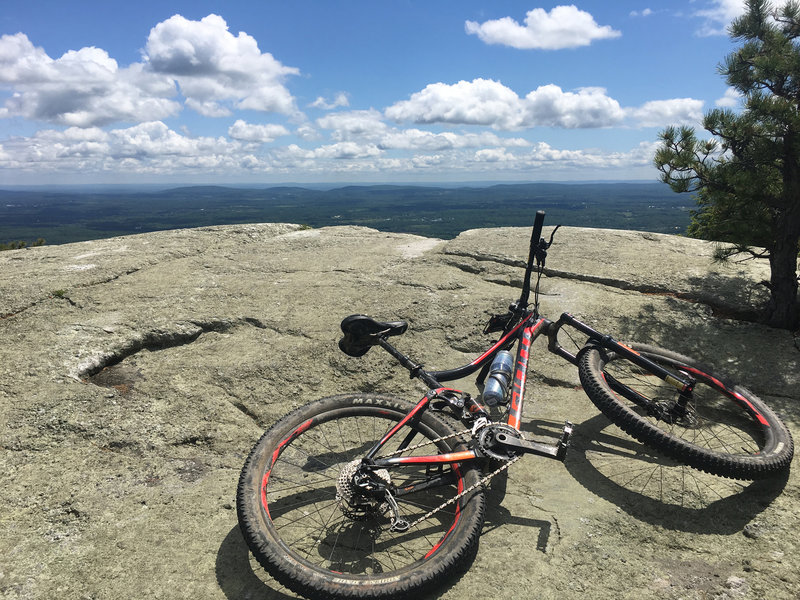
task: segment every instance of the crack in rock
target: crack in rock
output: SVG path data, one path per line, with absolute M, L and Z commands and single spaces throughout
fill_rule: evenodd
M 704 292 L 696 291 L 677 291 L 669 287 L 649 284 L 640 284 L 616 278 L 598 276 L 549 268 L 545 268 L 543 272 L 547 277 L 558 278 L 601 285 L 607 287 L 649 295 L 665 296 L 688 302 L 707 306 L 715 317 L 750 322 L 759 322 L 759 312 L 754 308 L 737 303 L 727 302 Z M 479 255 L 449 250 L 448 255 L 471 259 L 477 262 L 490 262 L 513 267 L 525 267 L 525 263 L 519 260 L 491 255 Z M 484 270 L 478 266 L 451 260 L 446 263 L 469 274 L 481 274 Z M 486 279 L 492 283 L 517 288 L 520 282 L 513 278 L 507 282 L 496 278 Z
M 240 326 L 250 326 L 262 329 L 269 329 L 266 325 L 257 318 L 249 317 L 241 317 L 236 319 L 221 319 L 193 320 L 176 323 L 173 329 L 155 329 L 145 332 L 136 334 L 108 352 L 94 356 L 80 363 L 70 376 L 79 380 L 89 379 L 107 367 L 115 365 L 143 350 L 157 351 L 189 344 L 197 340 L 201 335 L 211 332 L 224 333 Z
M 523 268 L 527 267 L 525 261 L 504 256 L 489 254 L 477 254 L 464 251 L 446 249 L 443 253 L 446 255 L 473 259 L 479 262 L 493 262 L 508 266 Z M 459 264 L 454 262 L 454 265 Z
M 120 385 L 110 385 L 101 377 L 106 368 L 118 365 L 128 358 L 144 350 L 155 351 L 186 345 L 194 342 L 204 334 L 210 332 L 225 333 L 242 326 L 249 326 L 264 330 L 273 331 L 278 334 L 288 333 L 275 326 L 269 326 L 256 317 L 241 317 L 236 319 L 211 319 L 200 321 L 193 320 L 177 323 L 174 329 L 155 329 L 135 336 L 109 352 L 93 358 L 81 364 L 78 368 L 74 378 L 103 387 L 112 387 L 123 393 Z M 234 396 L 227 399 L 231 405 L 261 427 L 260 420 L 231 389 L 223 388 L 227 396 Z M 176 442 L 176 445 L 189 445 L 209 440 L 200 440 L 193 438 Z M 291 332 L 289 334 L 309 338 L 309 336 L 301 332 Z
M 81 308 L 83 307 L 65 295 L 54 296 L 52 292 L 48 294 L 30 302 L 26 305 L 13 308 L 8 312 L 0 314 L 0 319 L 6 319 L 14 317 L 37 306 L 42 302 L 55 298 L 67 301 L 72 307 Z M 112 282 L 124 276 L 138 272 L 141 268 L 136 267 L 110 276 L 105 279 L 78 284 L 70 287 L 70 289 L 84 289 Z

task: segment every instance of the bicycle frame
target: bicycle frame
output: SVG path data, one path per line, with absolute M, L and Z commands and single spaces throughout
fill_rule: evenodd
M 409 369 L 413 376 L 419 377 L 432 388 L 405 417 L 379 440 L 366 456 L 370 461 L 377 453 L 394 435 L 398 431 L 429 407 L 432 400 L 448 392 L 460 395 L 464 401 L 462 409 L 474 415 L 488 418 L 488 414 L 479 403 L 459 390 L 442 386 L 441 382 L 459 379 L 470 375 L 487 365 L 502 348 L 509 347 L 519 340 L 519 346 L 513 376 L 512 407 L 509 412 L 510 425 L 519 431 L 530 346 L 547 320 L 534 317 L 535 313 L 531 312 L 523 318 L 490 348 L 469 364 L 448 371 L 427 372 L 394 348 L 384 338 L 378 343 Z M 374 460 L 373 465 L 378 468 L 412 464 L 435 465 L 473 460 L 481 457 L 475 449 L 458 452 L 426 456 L 398 457 Z M 408 444 L 410 440 L 401 443 L 400 448 Z
M 442 401 L 456 411 L 464 423 L 473 423 L 473 436 L 481 425 L 493 424 L 486 409 L 468 394 L 456 389 L 444 387 L 441 383 L 466 377 L 482 369 L 477 383 L 483 382 L 491 362 L 499 351 L 517 346 L 516 360 L 512 372 L 510 398 L 504 425 L 520 433 L 526 381 L 532 343 L 544 333 L 548 338 L 547 350 L 578 366 L 579 358 L 562 347 L 558 341 L 558 334 L 562 327 L 569 326 L 590 337 L 586 347 L 598 347 L 621 355 L 679 390 L 682 404 L 690 401 L 695 382 L 687 372 L 678 377 L 605 334 L 599 332 L 567 313 L 554 322 L 540 316 L 538 310 L 539 279 L 543 273 L 546 256 L 558 226 L 552 231 L 549 243 L 541 237 L 545 212 L 539 211 L 536 215 L 530 243 L 530 249 L 520 298 L 509 307 L 509 312 L 497 318 L 497 323 L 502 325 L 502 336 L 490 348 L 470 363 L 454 369 L 428 372 L 389 343 L 386 335 L 378 335 L 374 342 L 388 352 L 409 371 L 412 378 L 420 378 L 430 389 L 411 411 L 382 437 L 366 455 L 364 462 L 374 468 L 385 468 L 406 465 L 440 465 L 464 462 L 485 457 L 478 448 L 456 452 L 423 456 L 375 458 L 379 452 L 396 433 L 430 407 L 433 400 Z M 559 444 L 552 445 L 525 440 L 521 436 L 501 435 L 500 443 L 508 450 L 535 454 L 563 460 L 572 425 L 567 421 Z M 621 384 L 609 375 L 606 380 L 616 393 L 640 405 L 649 411 L 652 407 L 651 402 L 634 390 Z M 532 273 L 538 272 L 534 293 L 533 310 L 528 309 Z M 413 432 L 399 444 L 398 451 L 408 448 Z
M 485 456 L 475 449 L 433 455 L 374 459 L 376 455 L 396 433 L 430 407 L 434 399 L 444 400 L 473 419 L 490 418 L 485 408 L 469 395 L 459 390 L 443 386 L 442 382 L 464 378 L 488 366 L 498 352 L 517 344 L 517 353 L 512 374 L 509 404 L 504 424 L 519 432 L 521 426 L 526 382 L 532 343 L 544 333 L 548 338 L 547 350 L 577 366 L 579 358 L 565 349 L 558 341 L 558 333 L 566 324 L 589 336 L 588 345 L 604 347 L 606 350 L 622 354 L 641 367 L 675 387 L 688 399 L 695 383 L 686 373 L 686 379 L 679 378 L 611 337 L 595 330 L 568 313 L 563 313 L 557 322 L 539 316 L 537 311 L 525 311 L 521 318 L 513 319 L 500 339 L 481 355 L 468 364 L 449 370 L 428 372 L 392 346 L 384 337 L 377 342 L 411 372 L 411 377 L 418 377 L 431 388 L 410 412 L 378 441 L 365 458 L 373 468 L 386 468 L 404 465 L 438 465 L 476 460 Z M 563 450 L 557 446 L 508 438 L 504 442 L 527 452 L 553 458 L 563 458 Z M 645 406 L 650 405 L 648 401 L 626 386 L 619 385 L 617 391 L 629 399 Z M 398 450 L 408 447 L 411 436 L 400 444 Z

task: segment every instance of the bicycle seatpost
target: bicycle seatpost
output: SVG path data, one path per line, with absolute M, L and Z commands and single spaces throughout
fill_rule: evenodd
M 527 306 L 530 293 L 530 287 L 531 277 L 537 253 L 540 247 L 541 235 L 545 216 L 545 212 L 540 210 L 536 212 L 530 244 L 529 253 L 523 285 L 522 291 L 518 305 L 519 309 Z

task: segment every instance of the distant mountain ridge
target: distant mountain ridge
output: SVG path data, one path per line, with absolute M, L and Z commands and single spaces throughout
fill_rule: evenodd
M 185 186 L 146 192 L 71 192 L 16 190 L 0 190 L 0 242 L 45 238 L 50 245 L 152 231 L 229 224 L 278 222 L 297 223 L 317 227 L 332 225 L 358 225 L 398 233 L 409 233 L 450 240 L 466 229 L 522 225 L 531 222 L 536 209 L 546 209 L 552 220 L 566 225 L 649 231 L 663 233 L 682 233 L 688 224 L 693 201 L 688 196 L 675 194 L 661 183 L 500 183 L 487 187 L 474 186 L 450 187 L 384 184 L 356 186 L 350 185 L 326 190 L 292 186 L 246 188 L 217 185 Z

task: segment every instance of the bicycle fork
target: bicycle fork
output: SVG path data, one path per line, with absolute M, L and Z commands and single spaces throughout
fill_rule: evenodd
M 666 412 L 657 416 L 664 419 L 675 418 L 685 418 L 689 411 L 688 407 L 693 399 L 693 393 L 696 380 L 687 371 L 679 371 L 680 376 L 664 368 L 632 349 L 617 341 L 610 335 L 601 333 L 565 312 L 561 316 L 557 322 L 547 322 L 548 350 L 576 365 L 579 363 L 579 357 L 569 352 L 558 343 L 557 336 L 562 326 L 568 325 L 589 336 L 589 340 L 584 348 L 591 347 L 599 347 L 613 352 L 626 358 L 647 372 L 659 378 L 676 389 L 679 394 L 675 405 Z M 625 398 L 650 411 L 656 411 L 652 401 L 629 387 L 620 383 L 611 375 L 606 373 L 605 377 L 610 387 Z

